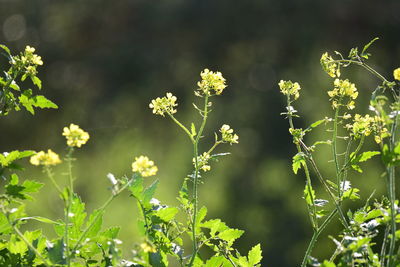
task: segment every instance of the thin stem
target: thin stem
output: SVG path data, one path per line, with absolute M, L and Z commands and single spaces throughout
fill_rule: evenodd
M 87 233 L 92 227 L 96 222 L 101 215 L 102 217 L 103 212 L 114 199 L 115 198 L 127 188 L 130 184 L 128 181 L 125 185 L 121 187 L 118 191 L 108 198 L 108 200 L 97 210 L 99 211 L 92 222 L 89 224 L 81 234 L 73 249 L 71 250 L 73 251 L 77 251 L 75 250 L 79 249 L 80 244 L 85 237 Z
M 330 222 L 336 214 L 337 210 L 333 210 L 325 220 L 318 229 L 319 230 L 314 230 L 314 232 L 311 240 L 309 244 L 306 252 L 302 262 L 301 267 L 305 267 L 306 266 L 308 257 L 310 256 L 313 248 L 319 236 L 325 228 Z
M 198 178 L 199 174 L 198 153 L 198 144 L 201 137 L 207 120 L 208 112 L 208 95 L 205 95 L 203 114 L 203 120 L 200 128 L 194 141 L 193 146 L 193 154 L 195 161 L 195 170 L 193 180 L 193 200 L 194 202 L 192 224 L 193 253 L 189 263 L 189 267 L 193 265 L 197 252 L 197 245 L 196 228 L 196 224 L 198 209 Z
M 3 205 L 1 205 L 1 208 L 4 215 L 5 213 L 8 222 L 10 226 L 11 226 L 13 230 L 28 247 L 36 254 L 38 258 L 40 258 L 45 266 L 50 267 L 51 265 L 47 263 L 47 259 L 44 258 L 41 254 L 25 237 L 19 230 L 16 225 L 12 222 L 11 222 L 7 212 L 6 211 Z
M 389 248 L 388 263 L 389 267 L 393 266 L 394 262 L 394 258 L 393 256 L 395 248 L 396 236 L 395 238 L 396 230 L 396 220 L 395 197 L 395 167 L 393 166 L 388 166 L 388 175 L 389 181 L 388 186 L 390 202 L 391 212 L 391 236 Z M 396 116 L 393 123 L 391 131 L 390 146 L 390 150 L 393 150 L 395 145 L 395 141 L 396 141 L 395 135 L 397 128 L 397 123 L 398 115 L 396 115 Z
M 68 198 L 66 202 L 65 221 L 65 229 L 64 236 L 66 248 L 65 253 L 66 251 L 66 255 L 67 267 L 71 266 L 70 258 L 69 241 L 69 217 L 72 199 L 73 197 L 73 185 L 72 164 L 72 155 L 74 150 L 73 147 L 69 147 L 69 150 L 66 156 L 66 161 L 68 165 L 68 175 L 69 185 L 68 189 L 69 193 Z
M 195 141 L 192 135 L 188 129 L 180 122 L 175 118 L 172 114 L 168 113 L 169 117 L 182 129 L 184 130 L 184 131 L 189 137 L 193 144 Z
M 340 107 L 339 105 L 336 109 L 335 114 L 333 125 L 334 125 L 333 131 L 332 142 L 332 154 L 335 165 L 336 176 L 337 180 L 337 187 L 339 199 L 339 203 L 340 202 L 342 191 L 340 186 L 341 182 L 341 172 L 340 172 L 338 160 L 337 155 L 337 130 L 339 111 Z
M 54 174 L 52 172 L 50 167 L 46 165 L 44 167 L 44 171 L 47 175 L 50 180 L 60 195 L 63 196 L 63 193 L 61 189 L 57 183 L 54 178 Z

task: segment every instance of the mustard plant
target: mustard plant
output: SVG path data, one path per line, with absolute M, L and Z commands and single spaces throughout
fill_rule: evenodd
M 292 170 L 296 174 L 302 169 L 305 175 L 305 186 L 303 194 L 313 234 L 304 256 L 301 266 L 365 266 L 394 267 L 400 264 L 400 249 L 399 245 L 400 231 L 396 229 L 400 218 L 400 212 L 395 190 L 396 170 L 399 165 L 400 143 L 397 135 L 400 100 L 399 95 L 400 67 L 394 70 L 392 79 L 386 78 L 365 62 L 370 58 L 369 47 L 379 38 L 375 38 L 360 50 L 356 47 L 351 49 L 347 57 L 336 51 L 334 57 L 324 52 L 320 61 L 322 68 L 332 79 L 332 89 L 327 92 L 327 100 L 333 112 L 304 129 L 295 127 L 295 119 L 300 116 L 293 103 L 299 99 L 301 87 L 298 82 L 280 81 L 279 86 L 281 93 L 286 96 L 286 112 L 282 113 L 289 120 L 289 131 L 293 138 L 297 151 L 293 158 Z M 386 177 L 387 192 L 382 198 L 373 200 L 373 186 L 368 193 L 369 197 L 365 199 L 360 199 L 360 190 L 351 184 L 356 182 L 351 178 L 353 172 L 364 172 L 363 163 L 377 156 L 381 156 L 382 168 L 382 176 Z M 353 82 L 342 78 L 343 69 L 354 65 L 359 66 L 377 79 L 378 84 L 372 92 L 368 106 L 357 107 L 358 95 L 368 93 L 365 89 L 359 90 Z M 330 258 L 322 261 L 311 256 L 313 248 L 327 225 L 333 222 L 337 216 L 343 229 L 337 237 L 331 237 L 336 246 Z M 323 145 L 330 146 L 331 162 L 335 175 L 333 179 L 328 179 L 329 173 L 321 169 L 321 162 L 313 156 Z M 308 133 L 324 125 L 327 139 L 311 142 L 306 137 Z M 329 196 L 328 200 L 318 198 L 314 185 L 317 181 Z M 349 201 L 356 201 L 361 204 L 357 210 L 348 210 L 344 204 Z M 375 143 L 376 150 L 371 151 L 364 148 L 371 143 Z
M 229 125 L 223 124 L 218 132 L 214 133 L 215 141 L 206 152 L 199 152 L 199 145 L 205 131 L 206 122 L 211 110 L 210 98 L 222 94 L 227 84 L 221 73 L 207 70 L 202 71 L 195 94 L 204 101 L 201 109 L 194 105 L 201 118 L 201 123 L 197 128 L 193 122 L 189 128 L 183 125 L 174 115 L 177 111 L 177 98 L 170 93 L 163 97 L 154 99 L 149 105 L 155 114 L 169 117 L 185 132 L 192 144 L 194 156 L 186 161 L 193 166 L 193 171 L 182 182 L 182 186 L 178 193 L 179 207 L 168 206 L 153 197 L 159 182 L 156 178 L 149 186 L 145 186 L 158 172 L 158 168 L 153 160 L 146 156 L 140 155 L 133 158 L 128 174 L 118 178 L 111 173 L 106 176 L 111 185 L 108 199 L 98 208 L 89 213 L 85 208 L 85 204 L 75 190 L 75 175 L 73 169 L 76 154 L 90 139 L 90 134 L 74 123 L 64 127 L 61 134 L 66 138 L 66 154 L 62 157 L 51 149 L 40 151 L 14 151 L 0 154 L 1 173 L 3 185 L 0 197 L 0 266 L 66 266 L 70 267 L 97 266 L 243 266 L 259 266 L 262 258 L 260 244 L 255 246 L 243 257 L 232 245 L 245 231 L 229 227 L 219 219 L 206 219 L 207 208 L 199 205 L 198 191 L 206 173 L 211 170 L 212 162 L 227 154 L 213 152 L 222 144 L 237 144 L 240 138 Z M 41 95 L 34 95 L 32 89 L 23 90 L 17 84 L 17 78 L 24 80 L 29 77 L 40 90 L 42 84 L 37 76 L 37 67 L 43 64 L 41 57 L 35 54 L 35 49 L 28 46 L 19 56 L 12 56 L 9 49 L 2 44 L 2 49 L 11 66 L 4 78 L 0 78 L 1 92 L 0 99 L 1 115 L 5 116 L 12 110 L 19 110 L 21 105 L 34 115 L 33 107 L 46 108 L 57 108 L 55 104 Z M 118 238 L 119 226 L 102 229 L 102 224 L 107 208 L 113 200 L 124 192 L 128 192 L 137 203 L 140 217 L 138 221 L 141 238 L 128 257 L 122 257 L 121 242 Z M 29 215 L 25 212 L 26 201 L 34 201 L 32 194 L 38 192 L 44 183 L 31 180 L 22 180 L 17 173 L 24 170 L 17 161 L 30 157 L 31 164 L 42 168 L 44 174 L 55 190 L 64 206 L 63 218 L 53 219 Z M 40 229 L 22 231 L 22 226 L 33 221 L 52 225 L 57 237 L 50 239 Z M 61 165 L 67 170 L 60 175 L 54 166 Z M 190 245 L 184 244 L 190 239 Z

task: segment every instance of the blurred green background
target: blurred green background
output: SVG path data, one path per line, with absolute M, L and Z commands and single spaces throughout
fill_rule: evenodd
M 109 195 L 107 173 L 112 172 L 118 177 L 130 173 L 130 165 L 134 157 L 143 154 L 148 155 L 159 167 L 160 186 L 156 196 L 165 203 L 173 205 L 183 177 L 191 171 L 191 143 L 170 120 L 153 115 L 148 107 L 150 100 L 168 91 L 178 96 L 179 105 L 177 117 L 186 124 L 199 119 L 191 104 L 196 100 L 193 94 L 201 70 L 208 68 L 222 72 L 229 86 L 221 96 L 213 99 L 213 111 L 206 130 L 210 134 L 204 139 L 203 150 L 208 149 L 214 133 L 224 123 L 230 124 L 240 136 L 240 144 L 220 150 L 233 153 L 213 166 L 200 189 L 200 203 L 209 206 L 209 218 L 219 217 L 232 227 L 246 230 L 246 234 L 236 243 L 242 253 L 261 241 L 264 252 L 263 266 L 295 266 L 299 264 L 312 233 L 302 195 L 305 180 L 301 173 L 295 176 L 291 170 L 291 158 L 296 152 L 289 136 L 287 122 L 280 114 L 284 109 L 284 99 L 278 92 L 277 84 L 280 79 L 290 79 L 302 83 L 302 96 L 296 105 L 303 119 L 296 121 L 301 128 L 322 117 L 331 115 L 326 92 L 331 86 L 330 78 L 320 69 L 319 58 L 324 51 L 348 51 L 351 47 L 363 45 L 376 36 L 382 38 L 373 46 L 371 64 L 389 78 L 393 69 L 400 66 L 400 4 L 398 0 L 376 1 L 346 0 L 328 1 L 262 0 L 212 1 L 174 0 L 164 1 L 142 0 L 123 1 L 95 0 L 78 1 L 34 0 L 0 0 L 0 41 L 16 52 L 24 49 L 27 44 L 35 46 L 46 64 L 38 70 L 43 82 L 44 94 L 59 105 L 60 109 L 40 111 L 33 117 L 26 112 L 13 113 L 1 121 L 1 150 L 24 149 L 42 150 L 49 148 L 61 153 L 65 150 L 62 128 L 73 121 L 91 134 L 90 142 L 76 154 L 79 160 L 76 165 L 77 189 L 91 210 L 99 206 Z M 116 200 L 109 208 L 105 220 L 106 225 L 121 225 L 126 256 L 134 242 L 140 241 L 136 232 L 136 204 L 126 195 Z M 29 208 L 33 215 L 45 212 L 53 219 L 62 215 L 62 205 L 51 185 L 46 185 L 38 198 L 39 202 Z M 385 189 L 384 179 L 380 178 L 381 169 L 377 159 L 375 171 L 361 175 L 352 174 L 352 182 L 362 190 L 361 195 L 366 198 L 374 188 L 380 193 Z M 368 99 L 368 93 L 378 85 L 377 80 L 355 67 L 342 74 L 356 83 L 364 100 Z M 321 239 L 313 254 L 319 258 L 328 257 L 334 243 L 326 237 Z M 323 150 L 319 153 L 324 171 L 328 178 L 333 172 L 327 164 L 331 152 Z M 46 180 L 39 169 L 27 166 L 32 179 Z M 328 137 L 322 131 L 309 136 L 311 140 Z M 57 168 L 61 182 L 65 166 Z M 336 234 L 334 224 L 326 233 Z M 358 110 L 365 113 L 366 101 Z

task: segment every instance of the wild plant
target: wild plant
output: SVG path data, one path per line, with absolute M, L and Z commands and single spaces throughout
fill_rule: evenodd
M 395 190 L 396 170 L 400 162 L 400 143 L 397 136 L 400 105 L 399 91 L 400 67 L 393 71 L 394 80 L 387 79 L 366 63 L 371 55 L 368 51 L 375 38 L 360 50 L 356 47 L 351 49 L 347 57 L 336 51 L 334 57 L 324 52 L 320 61 L 323 70 L 333 79 L 332 88 L 326 95 L 332 109 L 332 114 L 320 119 L 304 129 L 295 127 L 295 121 L 300 115 L 293 103 L 299 99 L 301 87 L 298 82 L 280 81 L 279 86 L 281 93 L 286 96 L 286 112 L 282 113 L 289 120 L 289 131 L 293 138 L 297 151 L 293 158 L 292 170 L 296 175 L 301 168 L 305 175 L 305 186 L 303 194 L 313 234 L 306 251 L 301 266 L 386 266 L 391 267 L 400 265 L 400 248 L 398 244 L 400 232 L 397 228 L 400 218 L 398 203 Z M 351 179 L 352 172 L 362 173 L 365 168 L 362 163 L 380 155 L 387 187 L 387 193 L 380 199 L 373 200 L 373 185 L 366 199 L 360 199 L 360 190 L 351 185 L 356 182 Z M 348 80 L 342 78 L 342 70 L 353 65 L 359 66 L 374 77 L 380 82 L 372 92 L 368 107 L 356 107 L 359 94 L 367 93 L 366 90 L 358 90 L 355 84 Z M 311 256 L 313 248 L 328 224 L 334 222 L 336 217 L 343 229 L 337 237 L 331 237 L 336 246 L 330 258 L 321 262 Z M 315 152 L 325 145 L 330 147 L 331 162 L 335 175 L 333 179 L 327 177 L 329 173 L 320 168 L 321 162 L 315 158 Z M 309 141 L 306 137 L 308 133 L 325 125 L 327 140 Z M 314 185 L 317 181 L 329 197 L 327 200 L 318 198 Z M 345 204 L 349 201 L 363 202 L 357 210 L 345 210 Z M 364 148 L 373 141 L 377 150 L 370 151 Z
M 1 173 L 3 180 L 2 192 L 0 196 L 0 266 L 186 266 L 259 266 L 262 258 L 260 244 L 255 246 L 243 257 L 232 245 L 245 231 L 232 228 L 219 219 L 206 219 L 207 208 L 201 205 L 198 195 L 199 187 L 205 180 L 205 175 L 216 160 L 229 153 L 214 153 L 220 145 L 238 143 L 238 136 L 229 125 L 224 124 L 214 136 L 214 142 L 206 152 L 200 152 L 199 145 L 205 133 L 206 124 L 211 111 L 211 98 L 222 94 L 227 84 L 221 73 L 205 69 L 201 74 L 201 80 L 195 93 L 203 102 L 201 107 L 194 105 L 201 118 L 201 123 L 197 127 L 194 122 L 187 128 L 175 116 L 177 109 L 177 98 L 169 92 L 163 97 L 152 100 L 149 106 L 155 114 L 170 118 L 187 136 L 193 148 L 193 157 L 187 160 L 193 166 L 193 170 L 182 182 L 182 186 L 178 193 L 179 207 L 174 207 L 163 204 L 153 196 L 160 181 L 147 182 L 159 172 L 156 164 L 146 156 L 141 155 L 134 158 L 129 174 L 117 178 L 111 173 L 106 175 L 111 185 L 108 199 L 98 208 L 89 213 L 86 209 L 81 197 L 77 194 L 74 187 L 76 179 L 73 169 L 76 154 L 90 139 L 89 133 L 72 123 L 63 129 L 62 134 L 66 139 L 67 151 L 65 155 L 61 156 L 50 149 L 43 151 L 15 151 L 0 154 Z M 16 56 L 12 56 L 8 47 L 1 45 L 11 66 L 0 81 L 2 88 L 0 99 L 2 115 L 6 115 L 12 110 L 19 110 L 21 105 L 34 115 L 33 107 L 46 108 L 57 108 L 55 104 L 41 95 L 34 95 L 32 89 L 22 90 L 17 84 L 18 77 L 23 82 L 27 77 L 40 89 L 42 84 L 37 76 L 37 67 L 43 64 L 40 56 L 34 54 L 35 49 L 27 46 L 24 52 Z M 126 191 L 137 204 L 140 216 L 138 223 L 142 241 L 132 240 L 137 243 L 129 256 L 122 255 L 121 242 L 118 238 L 119 227 L 103 228 L 102 224 L 107 208 L 114 199 Z M 38 192 L 44 183 L 20 178 L 23 168 L 18 164 L 19 160 L 30 156 L 30 163 L 41 167 L 44 174 L 57 192 L 64 207 L 63 218 L 54 219 L 29 215 L 25 211 L 26 201 L 34 201 L 32 194 Z M 41 229 L 29 230 L 24 231 L 32 220 L 52 225 L 57 237 L 48 239 Z M 59 175 L 53 167 L 62 163 L 66 169 L 65 175 Z

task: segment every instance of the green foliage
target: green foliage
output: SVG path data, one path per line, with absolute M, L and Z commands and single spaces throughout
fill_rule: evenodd
M 223 124 L 210 149 L 201 154 L 197 151 L 199 143 L 204 134 L 207 118 L 211 111 L 209 98 L 220 95 L 226 87 L 225 80 L 220 72 L 214 72 L 207 69 L 201 72 L 202 79 L 195 94 L 204 100 L 204 108 L 196 108 L 202 118 L 201 126 L 190 123 L 190 131 L 173 116 L 176 112 L 177 98 L 170 93 L 164 97 L 153 100 L 150 106 L 155 114 L 163 116 L 168 115 L 188 136 L 194 146 L 192 173 L 183 179 L 183 183 L 178 195 L 179 206 L 175 207 L 163 204 L 154 196 L 160 181 L 156 179 L 148 185 L 147 177 L 156 175 L 158 168 L 149 158 L 144 156 L 136 157 L 132 165 L 132 174 L 116 179 L 112 173 L 106 176 L 111 181 L 110 195 L 103 205 L 89 213 L 81 197 L 74 191 L 73 158 L 74 152 L 88 141 L 90 135 L 78 126 L 73 124 L 63 129 L 63 134 L 66 138 L 68 149 L 63 161 L 67 166 L 66 181 L 64 189 L 59 184 L 52 166 L 62 163 L 59 155 L 51 150 L 36 152 L 28 150 L 0 154 L 0 173 L 5 182 L 0 198 L 0 266 L 66 266 L 70 267 L 105 266 L 167 266 L 179 264 L 181 266 L 259 266 L 262 258 L 260 245 L 253 247 L 246 256 L 241 256 L 239 252 L 233 248 L 234 242 L 243 235 L 244 231 L 229 227 L 219 219 L 207 219 L 207 209 L 204 205 L 199 209 L 198 188 L 205 173 L 211 169 L 211 163 L 230 153 L 213 153 L 219 145 L 227 143 L 231 145 L 237 143 L 239 138 L 228 125 Z M 35 108 L 57 108 L 56 104 L 41 95 L 36 95 L 33 89 L 23 89 L 17 82 L 29 79 L 39 91 L 43 85 L 37 75 L 37 67 L 43 64 L 41 58 L 34 53 L 35 49 L 28 46 L 20 55 L 12 56 L 9 49 L 4 45 L 0 45 L 1 49 L 11 65 L 4 78 L 0 76 L 0 115 L 7 115 L 12 109 L 17 111 L 24 107 L 30 114 L 35 114 Z M 106 209 L 113 200 L 127 190 L 138 205 L 140 217 L 137 224 L 142 237 L 127 259 L 123 258 L 118 237 L 119 227 L 103 228 L 103 216 L 106 216 Z M 30 156 L 30 164 L 42 166 L 44 173 L 59 194 L 60 200 L 64 205 L 64 217 L 56 219 L 27 215 L 25 210 L 26 200 L 33 201 L 33 195 L 39 192 L 43 184 L 32 180 L 22 179 L 14 172 L 24 170 L 17 162 Z M 40 230 L 21 232 L 21 226 L 32 221 L 53 225 L 55 239 L 50 239 Z
M 400 143 L 397 136 L 400 99 L 399 92 L 399 77 L 400 69 L 394 71 L 394 78 L 398 81 L 390 81 L 364 62 L 372 56 L 368 51 L 377 38 L 365 45 L 360 53 L 357 47 L 350 50 L 348 58 L 344 58 L 341 53 L 335 52 L 339 59 L 335 59 L 327 53 L 323 54 L 320 62 L 324 71 L 334 79 L 333 84 L 334 89 L 327 92 L 331 106 L 333 110 L 332 119 L 321 119 L 314 123 L 307 130 L 295 129 L 294 124 L 294 119 L 300 116 L 294 113 L 293 102 L 301 96 L 290 94 L 288 90 L 281 90 L 286 81 L 279 82 L 280 91 L 287 97 L 287 117 L 289 121 L 289 130 L 292 135 L 298 152 L 293 158 L 292 169 L 296 175 L 299 169 L 303 167 L 306 177 L 306 183 L 304 191 L 304 196 L 314 233 L 307 249 L 301 266 L 323 266 L 327 267 L 342 266 L 373 266 L 386 267 L 398 266 L 400 262 L 398 251 L 399 236 L 396 225 L 400 222 L 400 215 L 396 198 L 395 185 L 396 168 L 400 161 Z M 360 195 L 360 189 L 351 186 L 352 178 L 352 170 L 362 173 L 361 164 L 381 154 L 388 191 L 381 201 L 376 200 L 370 205 L 370 198 L 364 200 Z M 359 93 L 355 85 L 347 79 L 341 80 L 342 70 L 352 65 L 358 65 L 382 81 L 372 94 L 369 107 L 363 107 L 363 111 L 368 109 L 370 114 L 361 115 L 353 111 L 356 105 L 356 100 Z M 311 256 L 313 248 L 326 226 L 331 223 L 336 214 L 343 227 L 337 238 L 331 237 L 336 246 L 330 258 L 321 262 Z M 330 180 L 326 179 L 324 170 L 319 169 L 319 161 L 313 157 L 316 149 L 316 144 L 325 144 L 331 147 L 333 168 L 336 178 Z M 313 141 L 313 145 L 308 146 L 307 134 L 309 130 L 323 123 L 327 126 L 326 132 L 331 136 L 327 141 L 322 140 Z M 328 203 L 326 200 L 316 199 L 316 192 L 311 184 L 317 182 L 311 179 L 311 174 L 313 170 L 318 181 L 329 195 L 332 206 L 325 206 L 326 211 L 318 209 Z M 368 141 L 370 135 L 380 151 L 362 151 L 364 143 Z M 355 202 L 362 207 L 355 211 L 349 210 L 345 213 L 343 204 L 347 199 Z M 322 215 L 329 215 L 321 221 Z

